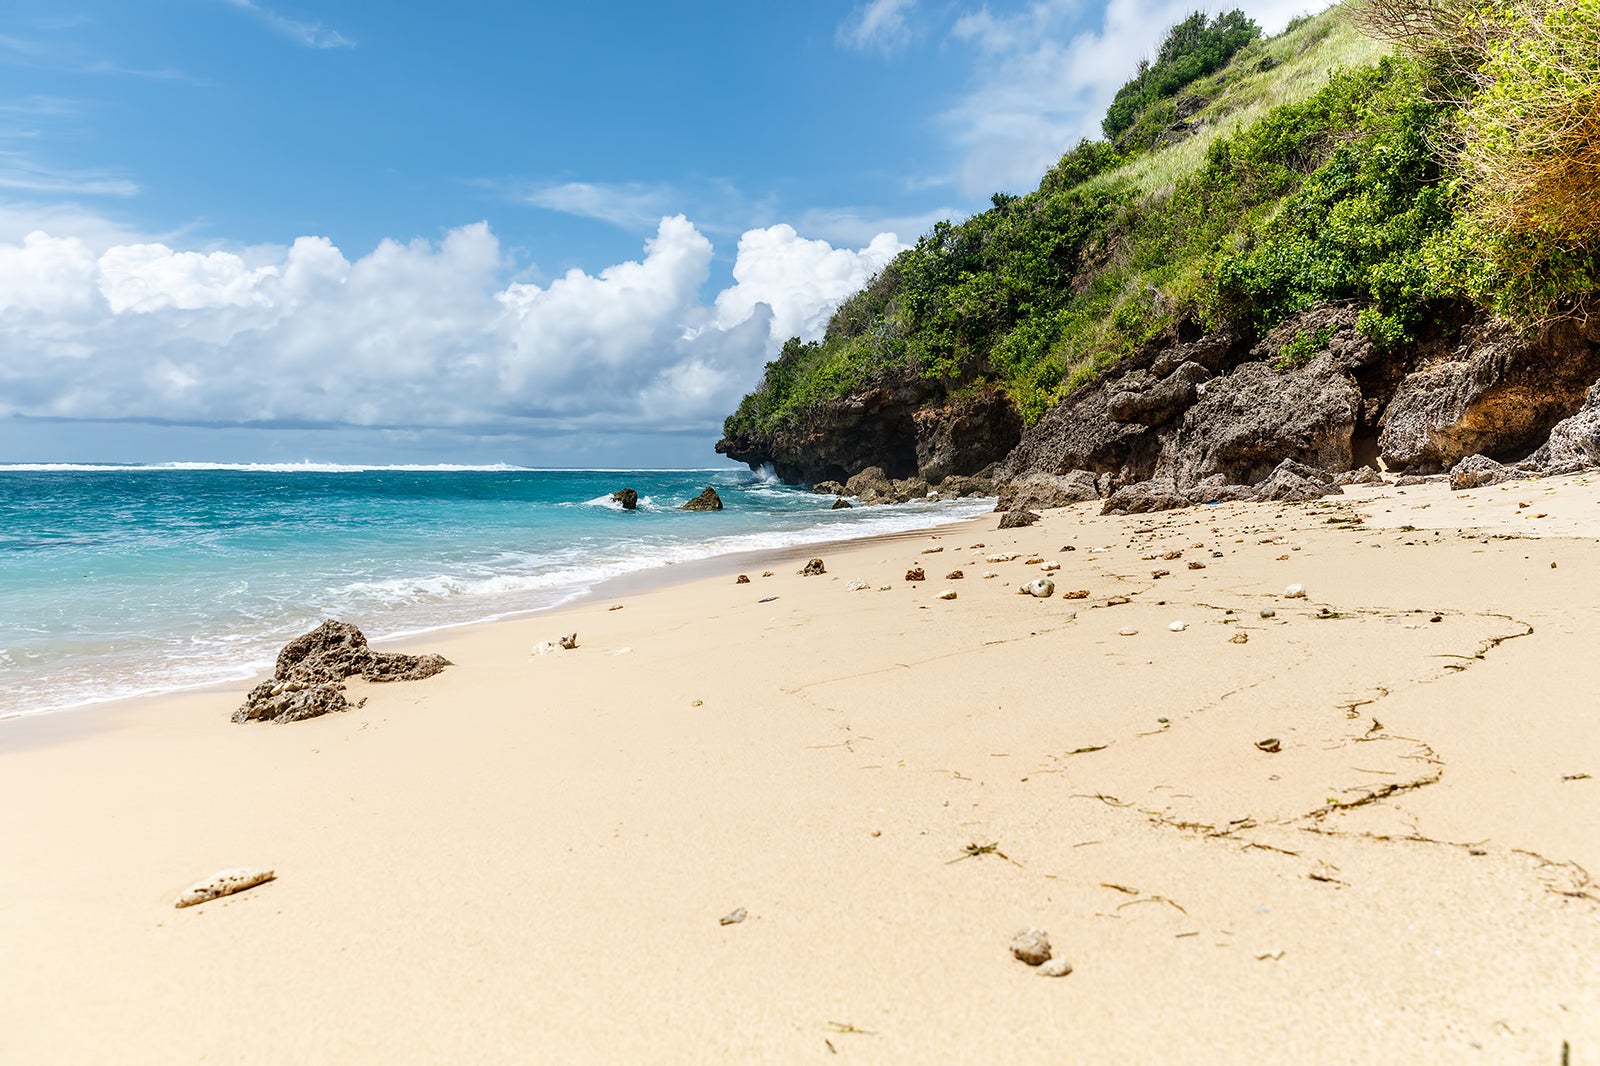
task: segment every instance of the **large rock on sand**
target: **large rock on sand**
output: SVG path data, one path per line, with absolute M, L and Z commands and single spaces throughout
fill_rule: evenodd
M 290 641 L 278 654 L 273 677 L 255 687 L 232 717 L 233 722 L 259 721 L 292 722 L 346 709 L 350 706 L 343 694 L 343 680 L 358 675 L 373 683 L 422 679 L 437 673 L 452 664 L 442 656 L 374 652 L 357 626 L 330 619 L 316 629 Z

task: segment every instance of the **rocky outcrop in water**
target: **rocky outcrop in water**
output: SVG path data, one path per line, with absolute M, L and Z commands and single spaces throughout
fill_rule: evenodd
M 637 509 L 638 495 L 635 489 L 629 488 L 623 488 L 611 494 L 611 499 L 619 504 L 623 510 L 632 511 Z
M 707 486 L 698 496 L 685 503 L 681 509 L 688 511 L 719 511 L 723 509 L 723 503 L 713 487 Z
M 291 722 L 349 709 L 342 681 L 356 675 L 374 683 L 428 678 L 452 664 L 442 656 L 376 652 L 369 648 L 365 637 L 356 626 L 330 619 L 316 629 L 290 641 L 278 654 L 273 677 L 253 688 L 231 719 L 236 723 L 252 721 Z

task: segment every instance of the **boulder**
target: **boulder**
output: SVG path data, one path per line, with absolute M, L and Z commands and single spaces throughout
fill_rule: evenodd
M 1452 491 L 1461 491 L 1498 484 L 1510 480 L 1529 478 L 1534 475 L 1530 471 L 1513 466 L 1507 466 L 1481 455 L 1475 454 L 1464 458 L 1454 465 L 1449 472 L 1449 484 Z
M 854 506 L 846 499 L 839 496 L 831 505 L 830 510 L 849 509 Z
M 612 493 L 611 499 L 619 504 L 623 510 L 632 511 L 637 508 L 638 496 L 636 490 L 629 488 L 624 488 Z
M 799 572 L 800 576 L 818 576 L 826 573 L 825 564 L 821 558 L 814 557 L 809 559 Z
M 1547 441 L 1534 454 L 1533 459 L 1544 466 L 1565 472 L 1600 463 L 1600 381 L 1588 389 L 1584 403 L 1577 412 L 1554 426 Z
M 940 496 L 948 498 L 982 497 L 995 495 L 996 489 L 993 480 L 984 474 L 956 475 L 948 476 L 937 484 Z
M 1302 502 L 1343 493 L 1333 476 L 1324 471 L 1309 467 L 1286 458 L 1255 489 L 1256 498 L 1263 501 Z
M 682 509 L 688 511 L 719 511 L 723 509 L 722 501 L 714 489 L 708 485 L 698 496 L 682 505 Z
M 838 496 L 846 495 L 846 487 L 837 480 L 825 480 L 812 485 L 812 492 L 820 494 L 830 494 Z
M 1000 486 L 996 511 L 1026 510 L 1061 507 L 1100 498 L 1096 476 L 1090 471 L 1076 470 L 1063 476 L 1039 472 L 1026 473 Z
M 1112 422 L 1135 423 L 1151 427 L 1164 425 L 1193 404 L 1199 395 L 1197 386 L 1213 376 L 1211 371 L 1197 362 L 1190 361 L 1181 364 L 1166 377 L 1153 381 L 1129 375 L 1124 384 L 1132 387 L 1111 394 L 1107 401 L 1107 416 Z
M 1041 516 L 1034 512 L 1026 510 L 1007 511 L 1001 518 L 998 528 L 1002 530 L 1030 526 L 1039 520 Z
M 1117 490 L 1105 501 L 1101 514 L 1135 514 L 1189 507 L 1191 503 L 1187 496 L 1178 491 L 1174 482 L 1169 479 L 1155 479 L 1123 486 Z
M 236 723 L 251 721 L 291 722 L 349 708 L 341 686 L 346 678 L 358 675 L 371 682 L 415 680 L 431 676 L 452 664 L 442 656 L 374 652 L 368 646 L 367 640 L 356 626 L 329 619 L 316 629 L 288 642 L 277 656 L 273 678 L 254 687 L 231 719 Z
M 846 494 L 854 497 L 866 504 L 871 504 L 892 501 L 895 493 L 894 486 L 881 467 L 874 466 L 865 468 L 849 478 L 845 484 Z
M 1352 485 L 1379 484 L 1383 481 L 1382 475 L 1375 469 L 1369 466 L 1363 466 L 1340 474 L 1335 479 L 1338 484 L 1347 486 Z

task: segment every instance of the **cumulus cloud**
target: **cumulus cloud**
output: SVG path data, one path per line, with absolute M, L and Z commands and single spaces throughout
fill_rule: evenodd
M 888 53 L 905 46 L 911 39 L 911 28 L 906 17 L 916 4 L 916 0 L 870 0 L 854 9 L 849 17 L 838 27 L 837 38 L 841 45 L 856 50 L 875 50 Z
M 0 416 L 208 425 L 355 426 L 516 435 L 584 427 L 599 433 L 712 432 L 788 335 L 818 335 L 832 309 L 899 250 L 898 239 L 884 233 L 857 251 L 803 238 L 787 225 L 748 231 L 739 241 L 731 285 L 709 300 L 702 294 L 713 260 L 713 244 L 684 216 L 662 218 L 639 258 L 590 273 L 576 269 L 543 285 L 505 281 L 517 272 L 486 222 L 459 227 L 439 241 L 386 242 L 353 260 L 324 237 L 301 237 L 289 246 L 245 250 L 187 249 L 152 240 L 118 241 L 113 227 L 86 230 L 100 238 L 32 231 L 18 239 L 0 236 Z
M 955 181 L 962 193 L 975 196 L 999 190 L 1023 191 L 1081 137 L 1099 137 L 1101 119 L 1117 89 L 1132 75 L 1139 59 L 1153 55 L 1165 30 L 1195 10 L 1191 0 L 1110 0 L 1097 22 L 1085 26 L 1082 6 L 1075 0 L 1035 0 L 1016 14 L 995 14 L 986 6 L 959 17 L 951 32 L 954 39 L 974 49 L 972 87 L 962 100 L 941 117 L 959 155 Z M 1258 0 L 1241 6 L 1268 33 L 1279 32 L 1293 14 L 1325 8 L 1327 0 Z

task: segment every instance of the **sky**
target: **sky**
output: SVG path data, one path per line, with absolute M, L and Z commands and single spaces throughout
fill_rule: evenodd
M 906 0 L 587 4 L 484 0 L 458 5 L 387 0 L 9 0 L 0 10 L 0 462 L 288 461 L 610 467 L 713 466 L 721 424 L 788 336 L 819 337 L 833 308 L 938 220 L 982 210 L 993 192 L 1023 193 L 1079 137 L 1096 135 L 1107 102 L 1193 2 Z M 1258 0 L 1241 5 L 1270 33 L 1320 1 Z

